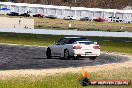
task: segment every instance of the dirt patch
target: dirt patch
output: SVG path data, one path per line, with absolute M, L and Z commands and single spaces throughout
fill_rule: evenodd
M 2 79 L 9 78 L 18 77 L 22 77 L 37 76 L 48 76 L 58 74 L 62 74 L 70 72 L 73 73 L 79 73 L 77 72 L 81 73 L 81 71 L 82 67 L 79 67 L 75 68 L 66 68 L 50 69 L 40 69 L 42 70 L 29 69 L 13 70 L 0 71 L 0 78 Z M 108 64 L 104 65 L 92 66 L 86 66 L 84 67 L 86 71 L 91 72 L 95 72 L 99 71 L 103 70 L 101 71 L 108 70 L 112 70 L 119 69 L 124 67 L 127 68 L 132 67 L 132 61 L 127 61 L 129 62 L 120 63 Z

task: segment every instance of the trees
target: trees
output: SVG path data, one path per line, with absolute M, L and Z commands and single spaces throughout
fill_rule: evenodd
M 130 0 L 96 0 L 97 4 L 96 2 L 96 7 L 103 8 L 117 9 L 121 9 L 129 5 L 130 5 L 130 2 L 132 5 L 132 1 Z

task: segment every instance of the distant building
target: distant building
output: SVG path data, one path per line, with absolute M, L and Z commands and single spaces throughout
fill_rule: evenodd
M 30 16 L 32 16 L 38 13 L 40 14 L 44 14 L 46 16 L 51 16 L 51 15 L 56 17 L 62 19 L 65 17 L 69 16 L 73 16 L 76 17 L 77 20 L 80 20 L 80 18 L 85 17 L 89 17 L 93 19 L 96 18 L 105 18 L 114 17 L 122 19 L 126 22 L 131 21 L 132 23 L 132 10 L 123 10 L 113 9 L 109 9 L 93 8 L 78 7 L 62 6 L 48 5 L 34 4 L 24 3 L 20 3 L 4 2 L 0 2 L 0 14 L 6 14 L 12 12 L 16 12 L 20 14 L 21 14 L 25 13 L 30 12 Z M 10 10 L 5 10 L 8 9 Z

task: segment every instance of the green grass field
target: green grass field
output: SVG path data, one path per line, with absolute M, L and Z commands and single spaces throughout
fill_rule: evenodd
M 6 79 L 0 80 L 0 88 L 131 88 L 132 84 L 131 84 L 127 86 L 90 86 L 82 87 L 80 84 L 79 80 L 80 80 L 82 76 L 81 75 L 81 70 L 80 73 L 72 73 L 60 74 L 52 76 L 38 76 L 24 77 L 20 77 L 19 79 L 19 77 L 11 79 Z M 132 70 L 131 70 L 132 68 L 123 68 L 121 69 L 109 70 L 103 71 L 91 72 L 89 76 L 90 80 L 95 80 L 93 79 L 99 80 L 116 79 L 125 79 L 132 80 Z
M 0 43 L 6 43 L 15 44 L 28 45 L 32 45 L 47 46 L 54 43 L 54 41 L 56 41 L 60 38 L 65 37 L 62 35 L 47 35 L 31 34 L 25 34 L 9 33 L 0 33 Z M 90 37 L 86 36 L 89 40 L 93 41 L 97 41 L 100 45 L 101 47 L 101 51 L 113 52 L 117 52 L 126 53 L 132 54 L 132 43 L 132 38 L 120 38 L 104 37 Z M 131 41 L 131 42 L 124 42 L 124 40 L 127 41 Z
M 57 29 L 71 29 L 86 30 L 90 30 L 94 31 L 92 30 L 99 31 L 132 31 L 132 25 L 130 24 L 125 23 L 121 23 L 105 22 L 93 22 L 95 21 L 91 22 L 87 21 L 71 20 L 56 19 L 40 18 L 34 18 L 35 22 L 35 28 L 42 28 Z M 69 27 L 69 24 L 71 24 L 71 27 Z M 122 27 L 123 29 L 120 28 Z

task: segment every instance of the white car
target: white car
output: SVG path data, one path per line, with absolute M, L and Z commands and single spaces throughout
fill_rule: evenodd
M 66 59 L 69 59 L 73 57 L 73 58 L 78 59 L 80 58 L 78 57 L 89 57 L 90 59 L 94 59 L 100 55 L 100 46 L 96 43 L 98 42 L 93 42 L 88 40 L 87 38 L 77 37 L 66 37 L 62 38 L 57 42 L 53 45 L 50 45 L 47 49 L 46 54 L 47 58 L 58 57 L 62 57 Z
M 66 20 L 76 20 L 76 17 L 72 16 L 68 16 L 63 18 Z

